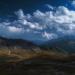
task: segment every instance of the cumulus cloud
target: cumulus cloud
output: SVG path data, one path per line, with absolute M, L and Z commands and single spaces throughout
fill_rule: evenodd
M 73 6 L 75 6 L 75 0 L 73 0 L 72 3 Z
M 54 9 L 54 7 L 48 4 L 46 4 L 47 7 L 52 10 Z
M 53 33 L 49 33 L 45 32 L 41 35 L 46 38 L 48 39 L 46 40 L 51 40 L 57 38 L 57 35 Z
M 10 32 L 18 33 L 22 31 L 22 28 L 18 28 L 14 26 L 9 26 L 8 29 Z
M 66 36 L 70 35 L 71 36 L 75 36 L 75 12 L 74 10 L 70 10 L 66 7 L 64 6 L 60 6 L 56 8 L 56 11 L 51 10 L 44 12 L 43 12 L 39 10 L 35 10 L 37 11 L 33 12 L 32 16 L 31 14 L 24 14 L 23 10 L 21 9 L 18 11 L 14 13 L 19 17 L 16 18 L 18 19 L 11 22 L 10 20 L 7 22 L 1 22 L 0 25 L 0 35 L 1 35 L 12 38 L 12 36 L 15 38 L 20 38 L 29 40 L 33 41 L 37 41 L 39 40 L 44 41 L 53 40 L 51 39 L 56 39 L 62 36 Z M 50 8 L 52 9 L 54 8 L 50 5 L 46 5 Z
M 17 15 L 18 19 L 23 19 L 25 17 L 24 13 L 22 9 L 18 9 L 20 10 L 14 13 Z

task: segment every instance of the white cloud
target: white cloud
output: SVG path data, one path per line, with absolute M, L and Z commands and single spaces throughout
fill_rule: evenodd
M 54 9 L 54 7 L 48 4 L 46 4 L 47 7 L 52 10 Z
M 62 36 L 66 36 L 70 35 L 70 36 L 74 35 L 75 36 L 75 12 L 74 10 L 70 10 L 66 7 L 64 6 L 60 6 L 55 10 L 57 11 L 53 11 L 49 10 L 51 11 L 42 12 L 39 10 L 35 10 L 37 11 L 33 12 L 32 16 L 31 14 L 27 14 L 25 15 L 23 11 L 21 9 L 17 12 L 16 13 L 17 17 L 18 15 L 18 19 L 13 21 L 12 23 L 9 19 L 9 22 L 1 22 L 0 25 L 0 35 L 6 35 L 4 36 L 12 38 L 12 35 L 15 39 L 15 37 L 20 38 L 18 37 L 25 39 L 33 41 L 38 40 L 45 41 L 55 39 Z M 11 34 L 6 34 L 9 33 Z
M 72 3 L 73 6 L 75 6 L 75 0 L 73 0 Z
M 49 33 L 45 32 L 41 35 L 48 40 L 56 39 L 57 37 L 57 35 L 53 33 Z
M 23 29 L 22 28 L 18 28 L 14 26 L 9 26 L 8 28 L 9 32 L 19 33 L 23 31 Z
M 25 17 L 24 13 L 22 9 L 18 9 L 20 10 L 14 13 L 18 16 L 19 19 L 23 19 Z

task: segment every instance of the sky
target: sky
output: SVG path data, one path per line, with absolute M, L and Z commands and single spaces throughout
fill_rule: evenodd
M 74 35 L 75 31 L 75 0 L 0 0 L 0 36 L 6 37 L 9 38 L 15 38 L 20 39 L 18 38 L 22 39 L 32 41 L 36 43 L 38 42 L 41 43 L 49 40 L 49 41 L 54 39 L 58 39 L 58 38 L 66 36 L 65 37 L 70 36 L 75 38 L 75 33 Z
M 0 8 L 1 12 L 0 10 L 1 15 L 3 15 L 7 14 L 5 15 L 13 13 L 13 11 L 17 11 L 18 9 L 22 9 L 26 12 L 24 13 L 31 13 L 38 9 L 44 10 L 45 10 L 44 6 L 45 4 L 49 4 L 54 6 L 63 5 L 67 3 L 69 1 L 65 0 L 0 0 Z M 42 8 L 43 8 L 44 9 L 42 9 Z

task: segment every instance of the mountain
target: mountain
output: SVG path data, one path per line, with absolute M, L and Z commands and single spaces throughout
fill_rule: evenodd
M 0 48 L 4 48 L 15 49 L 19 49 L 17 48 L 24 49 L 30 49 L 31 50 L 36 48 L 39 47 L 30 41 L 19 39 L 12 39 L 1 37 L 0 38 Z
M 71 37 L 62 37 L 64 38 L 60 38 L 50 41 L 46 42 L 41 46 L 47 49 L 50 49 L 55 50 L 59 52 L 66 53 L 71 53 L 69 54 L 74 53 L 75 53 L 75 39 Z
M 74 39 L 71 40 L 71 39 L 64 38 L 56 40 L 46 42 L 43 44 L 39 46 L 38 46 L 32 42 L 26 40 L 18 39 L 12 39 L 1 37 L 0 38 L 0 75 L 26 75 L 24 74 L 29 75 L 54 75 L 58 74 L 57 75 L 61 74 L 62 75 L 66 74 L 69 75 L 75 74 L 75 55 L 73 55 L 67 54 L 65 50 L 66 50 L 66 46 L 68 49 L 75 45 Z M 68 53 L 70 52 L 68 51 L 67 51 Z M 65 51 L 62 51 L 63 50 Z
M 68 53 L 75 53 L 75 40 L 73 37 L 72 39 L 69 37 L 65 37 L 52 40 L 45 42 L 42 44 L 38 45 L 32 42 L 27 40 L 17 39 L 12 39 L 1 37 L 0 38 L 0 48 L 4 48 L 13 49 L 24 49 L 32 51 L 32 50 L 35 51 L 40 51 L 38 50 L 42 51 L 40 50 L 45 51 L 51 51 L 55 52 Z

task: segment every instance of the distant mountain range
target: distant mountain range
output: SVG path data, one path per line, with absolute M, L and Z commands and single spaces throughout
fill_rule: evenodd
M 49 50 L 50 51 L 51 50 L 56 52 L 69 53 L 75 53 L 75 39 L 71 38 L 73 39 L 69 38 L 60 38 L 56 40 L 52 40 L 51 42 L 51 40 L 44 43 L 40 45 L 37 45 L 32 42 L 27 40 L 17 39 L 10 39 L 2 37 L 0 37 L 0 48 L 9 48 L 9 49 L 13 48 L 11 49 L 15 48 L 13 49 L 17 48 L 17 49 L 19 48 L 23 49 L 36 50 L 34 49 L 39 50 L 39 49 L 42 50 Z
M 1 37 L 0 38 L 0 48 L 9 48 L 9 49 L 13 48 L 11 49 L 15 48 L 28 49 L 33 49 L 39 47 L 30 41 L 19 39 L 12 39 Z
M 64 38 L 59 38 L 51 41 L 51 40 L 44 43 L 42 46 L 43 47 L 47 49 L 57 50 L 57 51 L 65 53 L 75 53 L 75 39 L 71 37 L 64 37 L 66 38 L 62 37 Z
M 75 73 L 75 54 L 73 55 L 71 54 L 75 53 L 75 39 L 65 38 L 60 39 L 60 37 L 58 40 L 54 40 L 46 42 L 45 43 L 41 45 L 37 45 L 30 41 L 19 39 L 12 39 L 0 37 L 0 74 L 5 75 L 5 74 L 7 75 L 11 74 L 9 75 L 22 75 L 23 72 L 23 75 L 27 74 L 28 75 L 38 75 L 36 74 L 43 75 L 43 74 L 45 75 L 49 74 L 53 75 L 57 74 L 57 70 L 60 74 L 60 70 L 61 71 L 65 73 L 68 73 L 69 75 L 69 70 L 71 74 L 70 75 L 73 73 L 74 75 Z M 45 71 L 45 74 L 44 73 Z

